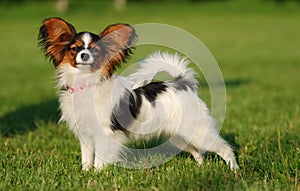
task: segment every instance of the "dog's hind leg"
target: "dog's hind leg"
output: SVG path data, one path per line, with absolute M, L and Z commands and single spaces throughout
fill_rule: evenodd
M 179 136 L 173 136 L 170 140 L 171 143 L 179 149 L 191 154 L 192 154 L 192 155 L 197 162 L 201 165 L 203 162 L 203 158 L 202 154 L 198 152 L 196 148 L 192 145 L 188 143 L 184 140 L 185 139 Z
M 236 170 L 239 168 L 235 158 L 234 152 L 233 152 L 231 147 L 219 136 L 217 136 L 214 143 L 208 148 L 207 147 L 207 151 L 214 152 L 216 153 L 223 158 L 230 167 L 232 170 Z
M 202 152 L 207 152 L 205 151 L 213 152 L 217 154 L 225 160 L 232 170 L 234 170 L 238 169 L 238 164 L 236 163 L 235 156 L 233 152 L 231 147 L 227 144 L 225 140 L 222 139 L 216 130 L 212 127 L 211 128 L 207 128 L 205 132 L 202 130 L 206 128 L 199 128 L 199 131 L 197 131 L 192 139 L 189 144 L 193 148 L 199 153 L 198 156 Z
M 187 145 L 184 149 L 185 152 L 191 153 L 194 158 L 200 165 L 202 164 L 204 159 L 203 158 L 202 154 L 195 149 L 192 145 Z

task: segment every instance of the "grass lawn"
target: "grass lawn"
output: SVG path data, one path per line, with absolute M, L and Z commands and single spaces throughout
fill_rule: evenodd
M 258 1 L 242 2 L 223 1 L 200 3 L 187 3 L 179 0 L 175 3 L 159 2 L 149 3 L 129 2 L 127 9 L 122 12 L 116 12 L 108 1 L 88 1 L 82 4 L 72 0 L 70 11 L 61 15 L 55 12 L 51 3 L 43 1 L 39 3 L 0 4 L 0 29 L 1 39 L 0 62 L 0 101 L 0 190 L 209 190 L 300 190 L 300 85 L 300 4 L 293 3 L 279 4 L 268 1 Z M 240 170 L 235 174 L 231 172 L 221 159 L 212 153 L 207 154 L 204 164 L 200 166 L 187 154 L 181 154 L 172 160 L 158 167 L 141 170 L 133 170 L 111 165 L 101 172 L 82 172 L 79 143 L 65 125 L 56 125 L 59 115 L 54 77 L 54 68 L 45 59 L 42 53 L 37 47 L 37 32 L 42 20 L 51 16 L 60 16 L 72 23 L 78 31 L 87 30 L 99 32 L 110 23 L 123 22 L 132 24 L 147 23 L 163 23 L 179 27 L 191 33 L 204 42 L 216 59 L 223 74 L 226 85 L 227 97 L 226 117 L 220 134 L 235 147 Z M 144 55 L 151 53 L 147 47 L 136 48 L 133 60 L 138 60 Z M 209 103 L 209 88 L 204 86 L 199 89 Z

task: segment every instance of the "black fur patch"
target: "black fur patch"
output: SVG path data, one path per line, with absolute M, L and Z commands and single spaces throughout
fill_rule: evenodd
M 112 125 L 111 126 L 112 130 L 116 131 L 117 130 L 126 131 L 126 128 L 131 124 L 134 119 L 136 119 L 140 111 L 141 106 L 142 102 L 142 98 L 140 94 L 135 94 L 135 96 L 131 93 L 128 90 L 120 101 L 119 105 L 113 109 L 113 112 L 111 117 L 111 121 Z
M 136 94 L 140 94 L 145 96 L 145 97 L 149 102 L 153 103 L 157 97 L 157 95 L 161 93 L 166 91 L 167 85 L 163 82 L 153 82 L 149 84 L 148 84 L 145 86 L 138 88 L 134 90 Z
M 172 86 L 177 90 L 182 90 L 187 91 L 189 87 L 191 90 L 195 90 L 194 87 L 194 86 L 190 81 L 186 79 L 181 76 L 176 77 L 174 80 L 170 81 L 172 82 Z
M 144 96 L 148 101 L 152 103 L 153 106 L 155 106 L 155 101 L 159 93 L 165 92 L 165 91 L 167 87 L 164 83 L 165 82 L 153 82 L 145 86 L 135 89 L 132 93 L 128 91 L 126 92 L 124 97 L 120 100 L 119 105 L 113 109 L 113 112 L 111 116 L 111 127 L 113 131 L 120 130 L 126 132 L 126 128 L 137 118 L 141 108 L 142 102 L 142 96 Z

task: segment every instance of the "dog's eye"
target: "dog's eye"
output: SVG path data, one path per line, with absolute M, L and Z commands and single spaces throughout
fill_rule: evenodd
M 92 53 L 95 55 L 96 55 L 100 53 L 100 49 L 97 47 L 96 47 L 92 49 Z
M 81 49 L 80 48 L 76 46 L 71 46 L 71 50 L 77 52 Z

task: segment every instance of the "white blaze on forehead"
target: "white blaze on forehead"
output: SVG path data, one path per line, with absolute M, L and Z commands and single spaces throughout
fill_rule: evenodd
M 84 33 L 82 37 L 82 41 L 84 42 L 84 48 L 86 48 L 87 49 L 92 40 L 91 35 L 88 33 Z
M 89 46 L 89 45 L 92 41 L 92 37 L 90 33 L 86 32 L 85 34 L 84 32 L 82 36 L 81 37 L 82 42 L 83 40 L 84 48 L 77 53 L 76 58 L 76 63 L 78 64 L 78 68 L 81 67 L 80 64 L 83 65 L 89 65 L 93 63 L 94 62 L 94 58 L 90 51 L 88 50 Z

